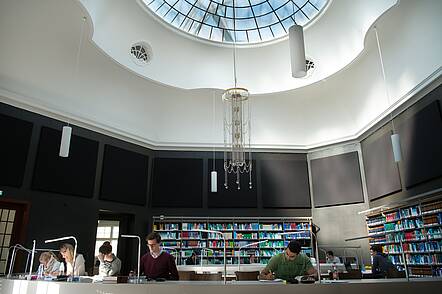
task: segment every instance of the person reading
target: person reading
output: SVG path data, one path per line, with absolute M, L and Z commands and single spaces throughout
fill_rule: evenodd
M 333 251 L 330 250 L 326 252 L 326 261 L 328 264 L 332 264 L 341 263 L 340 259 L 338 258 L 340 257 L 334 256 L 334 255 Z
M 148 278 L 155 279 L 178 280 L 179 278 L 177 269 L 174 257 L 170 254 L 162 250 L 161 245 L 161 236 L 157 232 L 153 232 L 146 236 L 147 245 L 149 250 L 150 251 L 143 255 L 140 261 L 140 268 L 141 272 Z
M 111 243 L 107 241 L 103 243 L 103 244 L 99 249 L 99 253 L 97 257 L 100 263 L 99 266 L 99 275 L 102 276 L 116 276 L 120 273 L 121 267 L 121 260 L 115 256 L 112 252 L 112 248 Z
M 298 241 L 292 240 L 288 245 L 285 251 L 276 255 L 272 257 L 266 267 L 261 271 L 260 275 L 260 279 L 271 280 L 276 278 L 286 280 L 293 280 L 297 276 L 301 276 L 308 275 L 315 276 L 317 273 L 316 269 L 313 267 L 309 257 L 302 253 L 301 252 L 301 246 Z

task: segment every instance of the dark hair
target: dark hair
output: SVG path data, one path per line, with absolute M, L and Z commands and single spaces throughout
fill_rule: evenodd
M 333 256 L 334 256 L 334 255 L 333 251 L 330 250 L 326 252 L 328 255 Z
M 151 240 L 156 240 L 157 243 L 161 243 L 161 237 L 159 233 L 155 232 L 152 232 L 146 236 L 146 241 Z
M 100 245 L 99 252 L 105 255 L 110 254 L 112 251 L 112 247 L 110 243 L 111 242 L 106 241 L 106 243 L 105 241 L 101 247 Z
M 370 249 L 371 250 L 375 252 L 382 253 L 382 246 L 378 244 L 375 244 L 371 246 Z
M 293 253 L 299 254 L 301 250 L 301 245 L 298 241 L 294 240 L 291 240 L 288 245 L 287 248 Z

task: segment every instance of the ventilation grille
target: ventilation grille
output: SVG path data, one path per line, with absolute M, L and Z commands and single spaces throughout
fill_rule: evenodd
M 307 73 L 305 77 L 303 78 L 307 78 L 311 76 L 312 76 L 313 73 L 315 69 L 315 64 L 313 60 L 309 58 L 306 58 L 306 71 Z
M 152 59 L 153 55 L 152 49 L 150 45 L 144 42 L 139 42 L 132 45 L 130 50 L 130 54 L 132 58 L 132 59 L 137 65 L 144 66 L 148 64 Z

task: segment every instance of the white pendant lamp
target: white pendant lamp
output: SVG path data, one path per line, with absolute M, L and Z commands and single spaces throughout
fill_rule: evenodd
M 59 156 L 62 157 L 68 157 L 69 155 L 70 144 L 72 132 L 72 128 L 68 124 L 67 126 L 63 126 L 62 133 L 62 135 L 60 143 Z M 77 52 L 75 66 L 75 75 L 78 81 L 78 75 L 79 61 L 82 44 L 82 42 L 84 34 L 84 29 L 86 21 L 86 17 L 81 18 L 83 22 L 82 24 L 80 37 Z
M 63 126 L 62 135 L 60 145 L 59 156 L 62 157 L 68 157 L 69 155 L 70 143 L 72 131 L 72 127 L 68 126 Z
M 392 149 L 393 149 L 394 161 L 396 162 L 400 162 L 402 158 L 401 151 L 400 138 L 399 134 L 395 133 L 391 135 Z
M 400 136 L 396 133 L 393 116 L 392 111 L 390 113 L 390 120 L 392 124 L 392 128 L 393 134 L 391 135 L 392 149 L 395 163 L 396 162 L 400 162 L 402 158 L 400 140 Z M 374 27 L 375 34 L 381 67 L 382 75 L 383 80 L 387 99 L 388 106 L 391 106 L 391 101 L 388 89 L 383 59 L 382 52 L 378 35 L 377 29 L 378 28 Z
M 216 171 L 212 171 L 211 174 L 211 191 L 212 193 L 216 193 L 217 191 L 217 173 Z
M 217 172 L 215 168 L 215 138 L 213 144 L 213 168 L 211 174 L 211 191 L 212 193 L 216 193 L 217 191 Z M 214 134 L 215 122 L 215 91 L 213 91 L 213 109 L 212 120 L 213 118 L 212 125 L 212 134 Z
M 292 76 L 295 78 L 300 78 L 305 77 L 307 73 L 306 64 L 305 51 L 303 31 L 303 27 L 299 25 L 295 24 L 289 28 L 289 42 L 290 50 L 291 64 Z

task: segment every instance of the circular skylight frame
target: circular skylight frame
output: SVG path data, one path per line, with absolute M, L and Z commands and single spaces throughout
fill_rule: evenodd
M 167 25 L 189 36 L 212 43 L 228 45 L 250 45 L 270 43 L 285 38 L 288 34 L 288 28 L 295 23 L 305 27 L 313 22 L 328 6 L 331 0 L 139 0 L 140 4 L 150 13 Z M 235 14 L 233 10 L 233 3 L 235 7 Z M 218 12 L 223 12 L 222 17 Z M 236 34 L 232 34 L 235 28 Z

